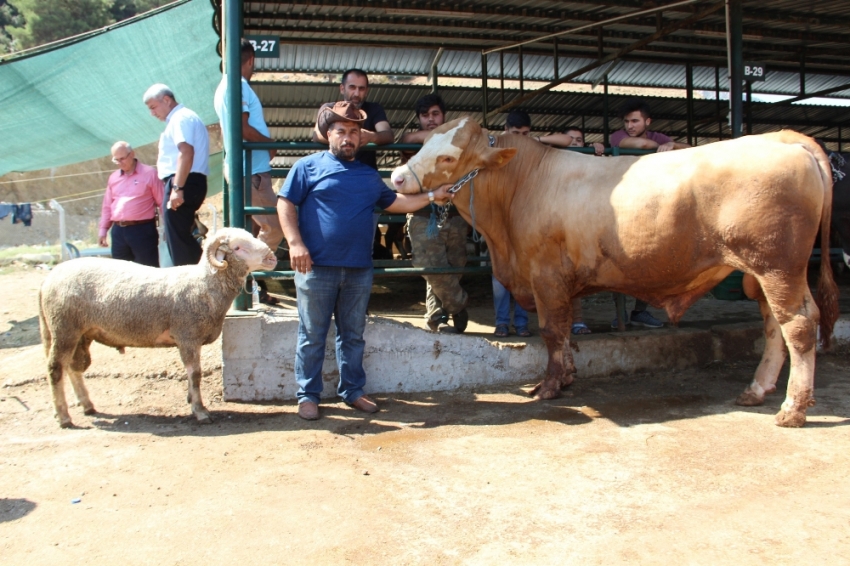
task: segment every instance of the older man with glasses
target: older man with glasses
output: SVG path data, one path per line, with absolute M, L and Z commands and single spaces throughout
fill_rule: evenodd
M 159 267 L 158 249 L 157 208 L 161 210 L 164 191 L 163 183 L 158 177 L 156 169 L 138 161 L 132 148 L 126 141 L 118 141 L 111 148 L 112 160 L 120 168 L 110 175 L 103 201 L 99 230 L 99 246 L 108 248 L 107 235 L 111 227 L 111 253 L 113 258 L 127 260 L 154 267 Z

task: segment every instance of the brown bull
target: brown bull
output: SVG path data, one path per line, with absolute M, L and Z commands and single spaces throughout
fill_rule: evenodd
M 736 269 L 743 271 L 745 293 L 758 301 L 763 318 L 767 345 L 753 381 L 736 401 L 743 405 L 761 405 L 766 394 L 775 391 L 778 375 L 790 350 L 791 369 L 787 395 L 775 420 L 780 426 L 802 426 L 813 397 L 816 339 L 819 322 L 822 342 L 828 345 L 837 315 L 837 290 L 828 261 L 822 262 L 816 305 L 807 285 L 806 273 L 813 242 L 820 229 L 823 248 L 827 254 L 832 182 L 828 160 L 811 138 L 792 132 L 754 136 L 678 151 L 635 157 L 601 158 L 553 149 L 520 135 L 491 136 L 473 121 L 463 117 L 434 130 L 418 154 L 392 173 L 393 186 L 401 193 L 414 193 L 456 181 L 474 169 L 481 173 L 458 192 L 453 202 L 463 217 L 484 235 L 491 251 L 494 274 L 525 309 L 536 310 L 549 355 L 545 379 L 533 391 L 538 399 L 556 398 L 573 379 L 575 368 L 568 342 L 572 319 L 571 298 L 603 291 L 615 291 L 638 297 L 666 310 L 669 319 L 676 325 L 689 306 Z

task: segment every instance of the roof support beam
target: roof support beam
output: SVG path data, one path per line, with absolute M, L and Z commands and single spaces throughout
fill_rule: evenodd
M 710 6 L 686 19 L 670 24 L 659 31 L 612 54 L 602 58 L 540 88 L 516 99 L 492 111 L 488 115 L 493 115 L 503 112 L 554 88 L 606 63 L 617 59 L 643 46 L 669 34 L 685 27 L 723 8 L 725 4 L 721 2 Z
M 793 98 L 780 101 L 773 103 L 774 106 L 790 105 L 795 102 L 811 98 L 825 95 L 846 90 L 850 90 L 850 83 L 838 86 L 829 88 L 815 92 L 804 94 Z

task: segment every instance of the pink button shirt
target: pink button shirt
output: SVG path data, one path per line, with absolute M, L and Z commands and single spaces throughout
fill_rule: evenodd
M 162 181 L 158 178 L 156 168 L 144 164 L 136 160 L 135 170 L 127 175 L 120 169 L 112 173 L 109 178 L 102 206 L 102 212 L 99 229 L 99 237 L 105 237 L 112 224 L 119 221 L 133 221 L 148 220 L 155 217 L 156 207 L 161 207 L 163 198 L 164 188 Z

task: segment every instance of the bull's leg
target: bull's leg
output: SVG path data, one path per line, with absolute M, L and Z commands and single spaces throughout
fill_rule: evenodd
M 573 382 L 575 371 L 575 366 L 569 344 L 569 331 L 572 321 L 572 310 L 569 292 L 559 295 L 555 295 L 558 290 L 564 292 L 564 289 L 548 289 L 544 291 L 535 288 L 535 300 L 538 310 L 538 315 L 541 335 L 547 347 L 548 357 L 546 376 L 530 393 L 537 399 L 553 399 L 559 397 L 561 389 L 565 388 Z
M 79 340 L 70 364 L 68 374 L 76 396 L 86 415 L 96 414 L 96 410 L 91 401 L 83 379 L 83 373 L 87 370 L 91 363 L 89 348 L 92 341 L 84 336 Z
M 817 330 L 819 312 L 806 282 L 805 270 L 801 275 L 795 276 L 778 277 L 776 281 L 761 281 L 765 295 L 779 324 L 788 349 L 790 360 L 790 373 L 786 397 L 776 418 L 776 425 L 790 427 L 799 427 L 805 425 L 807 408 L 815 403 L 813 394 Z
M 191 404 L 192 412 L 200 423 L 204 424 L 208 424 L 212 422 L 211 416 L 203 404 L 200 390 L 200 386 L 202 375 L 200 360 L 200 351 L 199 347 L 186 348 L 181 346 L 180 351 L 182 361 L 186 369 L 188 378 L 188 396 L 187 400 Z
M 755 406 L 763 404 L 765 395 L 775 392 L 777 379 L 787 356 L 787 351 L 780 324 L 774 316 L 766 299 L 759 289 L 759 307 L 764 320 L 765 346 L 761 360 L 752 382 L 736 400 L 736 404 L 744 406 Z

